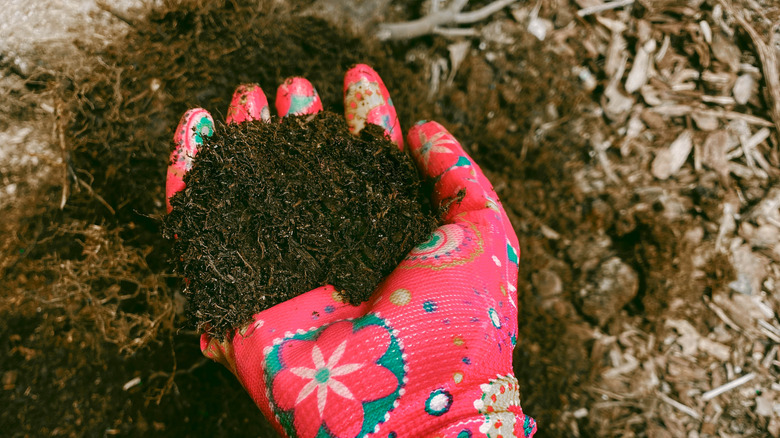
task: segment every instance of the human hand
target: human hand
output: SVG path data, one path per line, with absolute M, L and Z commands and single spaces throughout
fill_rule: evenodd
M 253 321 L 221 341 L 203 334 L 201 341 L 203 354 L 228 366 L 279 432 L 290 437 L 420 436 L 489 437 L 532 436 L 536 429 L 534 420 L 524 415 L 519 404 L 518 384 L 512 372 L 512 351 L 517 337 L 517 283 L 518 244 L 516 235 L 489 181 L 447 130 L 436 122 L 419 123 L 410 130 L 406 142 L 422 176 L 433 182 L 432 204 L 445 207 L 441 225 L 428 240 L 415 248 L 379 286 L 369 301 L 356 307 L 342 302 L 333 286 L 320 287 L 256 314 Z M 394 107 L 381 78 L 369 66 L 359 65 L 347 71 L 344 90 L 345 116 L 351 131 L 356 134 L 368 123 L 381 125 L 391 140 L 403 148 L 403 138 Z M 168 199 L 184 187 L 183 178 L 204 138 L 213 132 L 213 119 L 204 109 L 188 110 L 176 130 L 166 189 Z M 276 107 L 280 115 L 317 113 L 323 107 L 312 85 L 303 78 L 288 79 L 277 92 Z M 270 119 L 266 97 L 257 85 L 247 85 L 237 88 L 227 114 L 227 123 Z

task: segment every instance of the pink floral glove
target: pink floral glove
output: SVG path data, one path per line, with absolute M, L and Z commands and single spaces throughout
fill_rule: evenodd
M 370 301 L 356 307 L 343 302 L 332 286 L 323 286 L 254 315 L 253 321 L 222 341 L 203 334 L 200 345 L 205 355 L 226 365 L 238 378 L 260 408 L 283 436 L 307 438 L 320 437 L 530 437 L 537 431 L 534 419 L 524 415 L 520 405 L 518 383 L 512 372 L 512 354 L 518 327 L 516 287 L 519 254 L 517 237 L 489 181 L 447 130 L 436 122 L 420 122 L 408 133 L 407 144 L 421 173 L 434 183 L 433 204 L 447 208 L 440 227 L 424 242 L 410 252 L 397 268 L 378 286 Z M 402 135 L 394 106 L 380 77 L 369 66 L 357 65 L 346 73 L 344 91 L 346 119 L 351 131 L 357 134 L 367 122 L 380 125 L 394 142 L 402 147 Z M 213 121 L 205 109 L 187 111 L 177 129 L 167 184 L 168 198 L 184 187 L 182 178 L 204 137 L 213 133 Z M 280 115 L 315 113 L 323 108 L 317 93 L 307 80 L 293 77 L 280 87 L 275 104 Z M 239 86 L 228 112 L 228 123 L 269 119 L 267 99 L 258 85 Z

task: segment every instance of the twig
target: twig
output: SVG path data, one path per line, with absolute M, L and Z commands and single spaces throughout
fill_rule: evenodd
M 159 375 L 167 376 L 166 382 L 160 390 L 156 397 L 156 404 L 159 406 L 163 397 L 166 395 L 171 388 L 175 387 L 175 378 L 178 367 L 178 362 L 174 346 L 173 332 L 170 332 L 168 336 L 168 342 L 170 346 L 172 359 L 173 363 L 171 373 L 157 372 L 149 376 L 148 381 L 150 381 Z M 147 402 L 152 399 L 153 398 L 147 398 Z
M 688 415 L 697 420 L 701 420 L 701 415 L 696 411 L 690 407 L 675 400 L 660 392 L 656 394 L 661 400 L 675 408 L 680 411 Z
M 739 333 L 743 333 L 743 329 L 727 316 L 723 310 L 713 302 L 710 298 L 705 296 L 704 299 L 706 305 L 728 326 Z
M 56 106 L 55 134 L 59 143 L 62 159 L 63 168 L 62 179 L 62 190 L 60 204 L 60 209 L 63 210 L 70 193 L 70 184 L 68 179 L 69 171 L 67 146 L 65 141 L 62 117 L 63 117 L 61 103 Z
M 588 388 L 589 390 L 618 401 L 623 401 L 627 398 L 628 394 L 620 394 L 601 388 L 591 386 L 593 387 Z
M 618 0 L 610 2 L 581 9 L 577 13 L 580 17 L 584 17 L 590 15 L 626 6 L 633 4 L 636 0 Z
M 449 8 L 433 12 L 419 19 L 407 22 L 386 24 L 380 27 L 376 37 L 380 40 L 391 40 L 408 39 L 424 35 L 429 33 L 436 27 L 455 22 L 455 17 L 467 4 L 469 0 L 455 0 Z
M 751 133 L 745 121 L 736 121 L 729 125 L 736 131 L 747 165 L 756 176 L 760 176 L 753 158 L 752 150 Z
M 255 273 L 255 269 L 247 262 L 243 256 L 240 251 L 237 250 L 236 252 L 245 265 L 254 273 Z
M 761 363 L 762 367 L 767 368 L 769 368 L 773 361 L 773 358 L 776 357 L 779 347 L 778 345 L 774 345 L 767 354 L 766 354 Z
M 756 375 L 753 371 L 740 377 L 716 388 L 706 392 L 702 395 L 701 400 L 703 401 L 707 401 L 721 394 L 731 390 L 740 386 L 754 379 Z
M 608 180 L 614 184 L 620 184 L 620 180 L 615 173 L 607 156 L 606 152 L 612 144 L 608 139 L 607 141 L 595 142 L 591 144 L 595 152 Z
M 170 372 L 161 371 L 157 371 L 153 373 L 149 376 L 147 380 L 155 379 L 161 377 L 167 377 L 181 375 L 190 374 L 199 368 L 212 362 L 212 360 L 207 358 L 203 357 L 193 364 L 188 368 L 184 370 L 177 370 Z
M 780 330 L 776 327 L 770 324 L 763 320 L 758 319 L 758 323 L 762 332 L 773 341 L 780 344 Z
M 220 278 L 221 279 L 227 283 L 232 283 L 235 282 L 229 279 L 224 275 L 219 270 L 215 265 L 213 260 L 209 258 L 208 262 L 208 266 L 212 268 L 212 269 Z M 222 309 L 221 306 L 220 309 Z
M 474 11 L 457 14 L 455 17 L 455 23 L 460 24 L 466 24 L 478 22 L 483 20 L 506 7 L 515 2 L 517 0 L 498 0 L 484 7 Z
M 753 150 L 770 136 L 770 132 L 768 128 L 763 128 L 758 131 L 746 140 L 746 144 L 743 144 L 744 149 Z
M 702 110 L 697 111 L 705 115 L 712 115 L 718 117 L 722 117 L 729 120 L 743 120 L 750 124 L 765 127 L 772 126 L 772 123 L 756 116 L 730 111 Z
M 115 215 L 115 211 L 108 203 L 105 199 L 94 191 L 91 186 L 79 177 L 74 175 L 74 177 L 81 187 L 85 188 L 90 194 L 92 196 L 96 199 L 105 207 L 107 208 L 112 215 Z
M 455 0 L 448 8 L 437 10 L 419 19 L 406 22 L 383 24 L 376 35 L 379 40 L 401 40 L 414 38 L 432 33 L 438 28 L 451 24 L 467 24 L 480 21 L 518 0 L 497 0 L 478 10 L 461 13 L 462 9 L 467 5 L 468 0 Z
M 479 32 L 475 29 L 471 28 L 455 28 L 435 27 L 432 32 L 432 33 L 446 37 L 469 37 L 478 36 Z

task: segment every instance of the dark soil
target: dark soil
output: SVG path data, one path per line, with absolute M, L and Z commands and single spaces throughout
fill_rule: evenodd
M 355 305 L 368 300 L 377 284 L 393 270 L 405 255 L 437 227 L 437 218 L 431 212 L 416 170 L 410 158 L 384 136 L 381 128 L 371 125 L 357 137 L 351 135 L 343 118 L 333 113 L 324 112 L 312 117 L 288 117 L 268 123 L 254 122 L 218 127 L 213 137 L 207 138 L 185 179 L 187 188 L 172 198 L 173 212 L 166 217 L 164 232 L 169 238 L 175 236 L 174 259 L 178 261 L 178 273 L 188 279 L 186 295 L 191 319 L 199 330 L 206 329 L 219 336 L 248 322 L 253 314 L 320 286 L 332 284 L 345 301 Z

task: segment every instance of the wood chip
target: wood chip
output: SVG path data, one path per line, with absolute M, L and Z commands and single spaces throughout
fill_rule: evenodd
M 755 398 L 756 405 L 755 409 L 755 413 L 763 417 L 771 417 L 773 414 L 773 407 L 774 401 L 770 394 L 763 394 Z
M 717 130 L 708 135 L 702 148 L 702 163 L 706 166 L 716 171 L 723 179 L 727 179 L 728 175 L 728 163 L 727 152 L 732 146 L 736 144 L 736 140 L 725 130 Z
M 693 138 L 691 130 L 685 130 L 666 148 L 658 152 L 652 164 L 651 172 L 657 178 L 663 180 L 668 179 L 680 169 L 687 159 L 693 147 Z
M 715 74 L 707 74 L 710 72 L 706 70 L 704 74 L 700 74 L 697 70 L 689 68 L 681 70 L 677 72 L 671 77 L 670 82 L 673 88 L 682 84 L 687 83 L 693 83 L 693 81 L 697 81 L 701 76 L 702 80 L 708 81 L 712 77 L 719 77 Z
M 2 385 L 3 389 L 7 391 L 15 388 L 18 375 L 18 370 L 10 370 L 4 372 L 2 376 Z
M 667 104 L 660 105 L 652 108 L 653 111 L 664 116 L 673 117 L 678 117 L 683 116 L 689 114 L 693 109 L 693 107 L 689 105 L 667 103 Z
M 731 319 L 722 308 L 715 303 L 710 298 L 705 296 L 704 299 L 705 303 L 715 314 L 722 321 L 729 327 L 734 330 L 740 333 L 743 333 L 743 329 L 732 320 Z
M 647 82 L 649 69 L 651 65 L 653 52 L 655 52 L 657 46 L 655 40 L 649 40 L 640 47 L 634 60 L 633 65 L 626 80 L 625 88 L 628 93 L 632 93 L 638 90 Z
M 736 102 L 741 105 L 746 104 L 750 99 L 757 89 L 757 85 L 755 80 L 751 74 L 743 74 L 737 78 L 732 89 L 732 93 Z
M 655 59 L 656 63 L 661 62 L 664 58 L 667 52 L 671 46 L 671 38 L 667 33 L 664 37 L 661 47 L 655 55 Z
M 658 89 L 650 85 L 645 85 L 640 88 L 640 93 L 643 99 L 647 105 L 654 106 L 658 106 L 664 103 L 664 101 L 661 97 L 661 94 Z
M 734 72 L 738 71 L 741 58 L 741 52 L 731 39 L 726 37 L 722 33 L 718 32 L 713 35 L 713 41 L 711 47 L 712 53 L 717 60 L 727 65 Z
M 604 91 L 602 101 L 602 107 L 606 116 L 610 119 L 616 122 L 622 122 L 626 120 L 634 104 L 634 98 L 629 96 L 625 96 L 618 88 L 619 81 L 623 74 L 627 60 L 627 55 L 624 55 L 617 71 Z
M 667 124 L 662 115 L 655 112 L 647 109 L 643 109 L 640 115 L 642 121 L 652 130 L 662 130 L 666 128 Z
M 735 102 L 734 98 L 730 96 L 720 96 L 702 95 L 701 98 L 703 102 L 708 103 L 712 103 L 717 104 L 722 106 L 726 106 L 733 105 Z
M 451 86 L 458 69 L 468 53 L 471 46 L 471 41 L 462 41 L 448 45 L 448 49 L 450 57 L 450 73 L 446 85 Z
M 768 138 L 770 134 L 770 130 L 766 128 L 762 128 L 750 137 L 743 145 L 744 149 L 752 150 L 762 143 Z
M 705 337 L 701 337 L 698 341 L 697 347 L 709 355 L 714 357 L 720 361 L 725 362 L 730 359 L 731 348 L 725 345 L 715 341 L 709 339 Z
M 739 164 L 740 163 L 729 162 L 729 172 L 733 174 L 742 179 L 749 179 L 755 176 L 753 172 L 749 167 Z
M 698 347 L 700 336 L 696 329 L 688 321 L 670 319 L 665 322 L 665 326 L 673 328 L 678 332 L 679 336 L 676 340 L 676 342 L 682 349 L 682 354 L 685 356 L 695 357 L 698 351 Z
M 780 328 L 770 324 L 763 320 L 758 320 L 759 330 L 770 339 L 774 342 L 780 343 Z
M 657 395 L 661 400 L 670 405 L 676 409 L 688 415 L 697 420 L 701 420 L 701 414 L 700 414 L 692 408 L 675 400 L 664 394 L 659 392 Z
M 626 51 L 627 43 L 621 32 L 613 31 L 612 34 L 606 56 L 604 70 L 609 77 L 613 77 L 620 68 L 623 61 L 623 56 Z
M 552 22 L 548 20 L 537 17 L 532 17 L 529 21 L 527 28 L 528 32 L 535 36 L 538 40 L 543 41 L 546 37 L 547 33 L 555 27 Z
M 703 131 L 713 131 L 719 127 L 719 122 L 717 118 L 711 114 L 709 114 L 697 111 L 691 113 L 692 119 L 698 128 Z
M 720 252 L 725 245 L 726 236 L 730 236 L 736 229 L 736 224 L 735 219 L 737 208 L 732 202 L 724 202 L 722 209 L 722 215 L 719 224 L 719 229 L 716 241 L 716 250 Z
M 628 28 L 627 24 L 622 21 L 616 20 L 601 16 L 596 16 L 596 21 L 614 33 L 622 33 Z
M 703 20 L 699 22 L 699 24 L 700 28 L 705 41 L 708 45 L 712 43 L 712 31 L 707 21 Z
M 718 90 L 725 90 L 730 84 L 734 82 L 735 74 L 728 72 L 723 72 L 715 73 L 709 70 L 705 70 L 701 75 L 702 80 L 708 84 L 711 87 Z
M 732 251 L 731 258 L 732 265 L 736 271 L 737 278 L 729 284 L 729 288 L 743 295 L 735 294 L 732 300 L 740 310 L 740 316 L 748 316 L 755 319 L 759 319 L 763 316 L 760 310 L 756 310 L 755 304 L 751 295 L 760 293 L 762 284 L 767 274 L 768 260 L 753 252 L 749 244 L 743 244 Z

